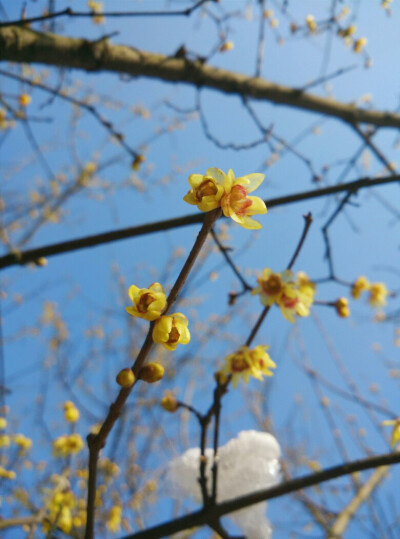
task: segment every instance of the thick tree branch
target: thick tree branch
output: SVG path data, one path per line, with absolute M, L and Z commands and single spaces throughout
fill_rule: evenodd
M 48 257 L 81 249 L 91 247 L 155 232 L 162 231 L 203 222 L 204 215 L 198 212 L 193 214 L 175 218 L 103 233 L 23 251 L 16 251 L 0 257 L 0 270 L 15 265 L 23 265 L 34 262 L 43 257 Z M 355 181 L 303 192 L 265 200 L 266 206 L 270 208 L 344 192 L 354 194 L 359 190 L 367 187 L 380 186 L 387 184 L 400 182 L 400 175 L 377 178 L 362 178 Z
M 174 533 L 196 526 L 204 525 L 213 520 L 229 513 L 260 502 L 272 499 L 337 478 L 368 469 L 372 469 L 393 464 L 400 463 L 400 452 L 394 452 L 347 463 L 291 480 L 270 488 L 262 490 L 211 506 L 158 526 L 127 536 L 123 539 L 156 539 L 169 536 Z
M 382 127 L 400 127 L 400 115 L 394 113 L 361 109 L 352 104 L 346 104 L 307 93 L 302 90 L 272 83 L 264 79 L 212 67 L 199 60 L 193 61 L 186 58 L 171 57 L 139 50 L 124 45 L 111 45 L 106 39 L 102 40 L 92 41 L 39 32 L 27 28 L 15 26 L 0 27 L 0 60 L 28 63 L 40 63 L 60 67 L 82 69 L 88 71 L 107 71 L 128 74 L 134 76 L 160 79 L 165 81 L 187 83 L 197 87 L 211 88 L 226 93 L 281 104 L 330 116 L 340 119 L 353 125 L 357 123 L 366 123 Z

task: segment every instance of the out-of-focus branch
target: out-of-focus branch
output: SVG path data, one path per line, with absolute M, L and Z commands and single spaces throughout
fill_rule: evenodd
M 0 270 L 15 265 L 22 265 L 36 261 L 42 257 L 47 257 L 116 241 L 146 234 L 194 224 L 202 222 L 203 214 L 197 213 L 195 214 L 147 224 L 89 236 L 29 250 L 10 253 L 0 258 Z M 368 187 L 379 186 L 400 181 L 400 175 L 377 178 L 362 178 L 355 181 L 300 193 L 265 200 L 266 206 L 270 208 L 343 192 L 355 194 L 359 189 Z
M 19 26 L 0 27 L 0 60 L 22 63 L 41 63 L 61 67 L 81 69 L 88 71 L 106 71 L 159 79 L 165 81 L 187 83 L 199 88 L 203 87 L 212 88 L 222 92 L 293 107 L 335 117 L 351 124 L 364 123 L 382 127 L 400 127 L 400 115 L 395 113 L 361 109 L 352 104 L 347 104 L 307 93 L 300 89 L 280 85 L 258 77 L 254 77 L 209 66 L 199 60 L 192 61 L 185 57 L 168 56 L 147 52 L 123 45 L 111 45 L 107 39 L 92 41 L 39 32 Z
M 381 466 L 376 469 L 370 477 L 359 490 L 357 494 L 339 515 L 333 525 L 328 536 L 328 539 L 337 539 L 341 537 L 358 509 L 371 495 L 374 490 L 385 477 L 389 470 L 389 466 Z

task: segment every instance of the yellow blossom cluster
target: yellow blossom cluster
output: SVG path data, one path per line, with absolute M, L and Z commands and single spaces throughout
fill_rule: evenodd
M 27 438 L 24 434 L 18 433 L 13 436 L 13 443 L 18 446 L 20 451 L 23 452 L 27 451 L 31 448 L 33 444 L 32 440 L 28 437 Z
M 281 308 L 282 316 L 291 322 L 294 322 L 294 316 L 296 315 L 304 317 L 309 315 L 311 305 L 313 304 L 315 292 L 315 285 L 304 272 L 299 272 L 295 275 L 291 270 L 285 270 L 279 273 L 274 273 L 270 268 L 265 268 L 261 276 L 258 280 L 258 286 L 251 291 L 252 295 L 259 294 L 261 303 L 265 306 L 270 306 L 275 303 Z
M 84 447 L 84 443 L 82 438 L 78 433 L 74 433 L 70 435 L 63 435 L 59 437 L 53 441 L 53 455 L 56 457 L 65 457 L 79 453 Z
M 65 533 L 70 533 L 73 527 L 76 528 L 82 528 L 86 523 L 86 504 L 85 500 L 77 500 L 72 491 L 68 488 L 62 490 L 57 489 L 53 492 L 47 507 L 48 511 L 43 523 L 43 528 L 44 532 L 48 532 L 55 526 Z
M 377 308 L 385 306 L 388 294 L 388 290 L 385 284 L 381 282 L 371 283 L 368 280 L 365 276 L 360 276 L 352 285 L 351 290 L 351 294 L 354 299 L 359 299 L 365 290 L 369 292 L 368 303 L 373 307 Z
M 114 505 L 110 510 L 108 514 L 108 516 L 106 524 L 108 530 L 113 533 L 119 532 L 121 527 L 122 513 L 122 509 L 119 505 Z
M 156 282 L 150 285 L 149 288 L 142 288 L 140 290 L 137 286 L 133 285 L 129 288 L 129 295 L 133 305 L 132 307 L 126 307 L 126 311 L 131 315 L 135 317 L 142 318 L 149 321 L 153 321 L 160 317 L 167 305 L 166 296 L 163 288 L 161 284 Z
M 206 212 L 213 210 L 220 207 L 226 217 L 230 217 L 241 226 L 247 229 L 258 229 L 263 226 L 259 223 L 250 217 L 257 214 L 265 214 L 267 209 L 263 200 L 258 197 L 247 195 L 258 187 L 264 179 L 264 175 L 257 173 L 249 174 L 239 178 L 235 178 L 234 172 L 230 169 L 227 174 L 217 168 L 209 168 L 205 175 L 197 174 L 190 175 L 188 179 L 191 189 L 183 198 L 188 203 L 197 206 L 199 210 Z
M 129 295 L 133 305 L 132 307 L 126 307 L 126 311 L 133 316 L 155 322 L 152 335 L 154 341 L 169 350 L 175 350 L 178 344 L 187 344 L 190 340 L 190 333 L 188 327 L 188 319 L 183 313 L 175 313 L 163 316 L 162 315 L 167 306 L 167 299 L 163 288 L 160 283 L 153 283 L 147 288 L 140 289 L 133 284 L 129 289 Z
M 233 387 L 236 388 L 239 379 L 242 378 L 248 383 L 250 376 L 263 381 L 263 376 L 272 376 L 273 372 L 269 369 L 277 367 L 276 365 L 271 359 L 269 355 L 266 351 L 269 347 L 265 345 L 258 345 L 252 350 L 247 346 L 241 346 L 235 353 L 228 355 L 225 359 L 225 365 L 218 374 L 222 374 L 219 379 L 224 379 L 224 375 L 231 375 Z

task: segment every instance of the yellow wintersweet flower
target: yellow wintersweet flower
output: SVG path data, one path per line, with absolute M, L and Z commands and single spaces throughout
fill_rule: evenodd
M 264 179 L 264 175 L 257 173 L 250 174 L 236 179 L 231 168 L 225 176 L 224 185 L 224 195 L 221 200 L 221 207 L 223 212 L 226 217 L 230 217 L 241 226 L 247 229 L 258 229 L 263 228 L 261 224 L 249 217 L 258 214 L 264 214 L 268 212 L 265 204 L 261 198 L 253 196 L 248 196 L 248 193 L 252 192 L 261 184 Z
M 190 204 L 195 205 L 202 211 L 207 212 L 220 207 L 226 217 L 230 217 L 236 222 L 245 228 L 250 229 L 257 229 L 261 228 L 261 224 L 249 217 L 258 214 L 265 214 L 267 209 L 263 200 L 257 197 L 247 195 L 254 190 L 261 184 L 264 179 L 264 175 L 257 173 L 250 174 L 236 179 L 231 168 L 227 174 L 217 168 L 209 168 L 205 176 L 198 174 L 192 174 L 189 178 L 189 183 L 192 189 L 185 195 L 184 200 Z
M 350 310 L 348 306 L 348 302 L 347 298 L 343 297 L 341 297 L 336 301 L 335 305 L 336 311 L 339 316 L 345 318 L 350 316 Z
M 117 532 L 119 531 L 121 526 L 122 508 L 119 506 L 114 505 L 111 509 L 110 508 L 106 525 L 108 530 L 113 533 Z
M 156 282 L 150 285 L 149 288 L 145 288 L 139 289 L 137 286 L 133 285 L 129 288 L 129 296 L 133 303 L 133 307 L 126 307 L 126 311 L 131 315 L 135 317 L 142 318 L 149 321 L 153 321 L 160 317 L 162 313 L 166 308 L 167 302 L 164 290 L 161 284 Z
M 388 291 L 384 283 L 377 282 L 379 283 L 371 283 L 369 290 L 370 296 L 369 294 L 368 302 L 371 306 L 376 307 L 382 307 L 386 304 L 386 300 L 388 293 Z
M 7 447 L 9 447 L 11 442 L 11 440 L 10 436 L 5 434 L 1 434 L 0 437 L 0 448 Z
M 393 428 L 391 436 L 391 446 L 394 448 L 400 441 L 400 416 L 399 418 L 392 420 L 386 420 L 381 423 L 385 426 L 392 426 Z
M 315 32 L 317 28 L 317 24 L 315 20 L 315 17 L 311 14 L 310 14 L 306 16 L 306 24 L 310 32 Z
M 219 50 L 220 52 L 224 52 L 232 50 L 234 47 L 234 43 L 231 41 L 226 41 L 220 46 Z
M 215 209 L 221 205 L 221 199 L 224 193 L 224 187 L 225 175 L 222 170 L 215 168 L 208 168 L 205 175 L 197 174 L 191 174 L 188 179 L 191 189 L 183 198 L 183 200 L 192 205 L 197 205 L 198 209 L 205 212 Z
M 359 299 L 359 298 L 364 291 L 369 290 L 371 285 L 370 284 L 368 280 L 365 276 L 359 276 L 353 284 L 351 290 L 351 296 L 355 299 Z
M 16 478 L 16 474 L 15 471 L 5 469 L 3 466 L 0 466 L 0 478 L 3 478 L 12 480 Z
M 29 105 L 31 103 L 32 99 L 30 95 L 25 93 L 21 93 L 18 99 L 18 101 L 21 107 L 25 107 Z
M 366 46 L 367 42 L 367 38 L 363 37 L 361 37 L 354 42 L 353 48 L 354 52 L 358 54 L 362 52 L 363 48 Z
M 0 417 L 0 430 L 4 430 L 7 426 L 7 421 L 4 417 Z
M 225 364 L 221 371 L 224 374 L 230 374 L 232 377 L 232 383 L 234 388 L 236 388 L 238 381 L 241 377 L 248 383 L 250 375 L 262 381 L 263 375 L 272 376 L 273 374 L 270 368 L 275 368 L 276 364 L 271 359 L 267 352 L 268 346 L 260 345 L 251 350 L 248 346 L 241 346 L 235 353 L 228 355 L 225 359 Z
M 299 272 L 296 277 L 291 270 L 285 270 L 279 273 L 274 273 L 270 268 L 264 268 L 262 276 L 258 280 L 259 285 L 250 293 L 254 294 L 260 294 L 260 300 L 263 305 L 270 306 L 275 303 L 281 308 L 282 316 L 293 323 L 295 315 L 305 317 L 309 315 L 311 305 L 313 304 L 315 292 L 315 285 L 304 272 Z
M 80 414 L 79 410 L 76 407 L 72 401 L 66 401 L 63 406 L 64 410 L 64 416 L 66 420 L 67 421 L 73 423 L 79 420 Z
M 63 435 L 59 437 L 53 441 L 53 453 L 55 457 L 64 457 L 75 454 L 79 453 L 84 447 L 84 443 L 81 436 L 76 433 L 69 435 Z
M 169 315 L 161 316 L 155 323 L 152 335 L 154 342 L 160 344 L 165 348 L 169 350 L 175 350 L 178 344 L 186 344 L 190 342 L 190 333 L 188 329 L 188 319 L 181 313 L 176 313 Z
M 258 286 L 251 291 L 251 295 L 260 294 L 260 302 L 265 306 L 271 306 L 274 302 L 278 303 L 283 292 L 285 284 L 289 283 L 293 275 L 291 271 L 286 271 L 279 273 L 275 273 L 269 268 L 264 268 L 262 275 L 258 280 Z
M 100 24 L 104 23 L 105 19 L 106 18 L 102 15 L 103 9 L 103 3 L 98 1 L 92 0 L 88 0 L 87 4 L 90 9 L 95 16 L 93 18 L 93 22 L 96 24 Z
M 13 443 L 15 444 L 19 447 L 21 451 L 25 451 L 29 450 L 32 446 L 33 443 L 31 439 L 23 434 L 15 434 L 13 438 Z

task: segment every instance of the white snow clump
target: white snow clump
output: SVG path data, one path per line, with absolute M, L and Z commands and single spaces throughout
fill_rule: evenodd
M 221 502 L 241 496 L 255 491 L 273 486 L 280 481 L 280 471 L 279 458 L 281 454 L 280 446 L 274 436 L 268 433 L 250 430 L 240 432 L 237 438 L 232 439 L 218 450 L 218 486 L 217 501 Z M 179 457 L 170 462 L 167 472 L 167 478 L 170 488 L 169 494 L 176 499 L 180 499 L 190 496 L 200 504 L 202 500 L 200 486 L 198 481 L 200 448 L 191 448 Z M 267 502 L 261 502 L 255 505 L 228 514 L 243 531 L 248 539 L 267 539 L 271 537 L 272 532 L 269 520 L 265 517 Z M 211 469 L 213 458 L 213 449 L 206 449 L 207 463 L 207 486 L 210 492 L 211 484 Z

